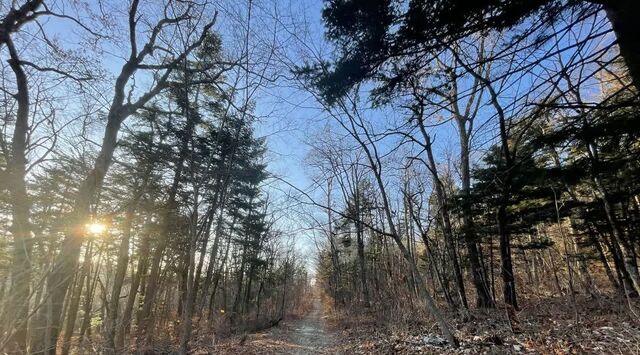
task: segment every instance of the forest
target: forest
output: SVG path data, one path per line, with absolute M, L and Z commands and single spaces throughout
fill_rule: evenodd
M 640 2 L 633 0 L 65 0 L 1 0 L 0 11 L 0 354 L 587 354 L 640 354 L 640 33 L 635 22 L 640 15 Z

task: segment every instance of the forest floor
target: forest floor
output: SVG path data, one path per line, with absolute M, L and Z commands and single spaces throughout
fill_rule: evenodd
M 640 354 L 640 324 L 638 316 L 638 299 L 631 302 L 602 296 L 596 299 L 584 296 L 576 298 L 575 305 L 563 298 L 549 298 L 528 302 L 518 311 L 500 309 L 488 310 L 472 310 L 463 316 L 448 315 L 449 321 L 455 328 L 455 332 L 461 343 L 460 348 L 453 349 L 440 337 L 433 322 L 405 320 L 382 320 L 371 312 L 331 313 L 324 306 L 319 297 L 315 297 L 310 312 L 301 318 L 281 321 L 278 326 L 259 332 L 229 338 L 215 346 L 215 352 L 223 354 L 451 354 Z
M 352 354 L 555 354 L 640 354 L 640 319 L 638 313 L 640 300 L 626 300 L 601 295 L 596 298 L 585 296 L 576 297 L 575 303 L 565 298 L 553 297 L 525 302 L 519 311 L 496 308 L 492 310 L 470 310 L 465 316 L 448 314 L 448 321 L 455 329 L 455 333 L 461 344 L 459 348 L 453 350 L 440 335 L 434 322 L 414 321 L 381 321 L 372 316 L 344 317 L 334 323 L 343 330 L 335 337 L 340 340 L 337 353 Z

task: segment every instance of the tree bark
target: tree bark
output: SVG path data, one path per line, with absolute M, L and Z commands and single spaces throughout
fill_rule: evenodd
M 355 207 L 356 219 L 355 223 L 356 229 L 357 249 L 360 272 L 360 279 L 363 296 L 363 303 L 366 308 L 370 307 L 370 298 L 367 280 L 367 272 L 364 247 L 364 229 L 363 231 L 361 204 L 360 198 L 362 193 L 358 184 L 356 184 L 355 193 Z
M 638 34 L 637 16 L 640 11 L 640 2 L 633 0 L 605 0 L 601 1 L 592 1 L 604 4 L 605 10 L 617 38 L 617 42 L 620 49 L 620 53 L 623 57 L 630 74 L 632 82 L 638 92 L 640 92 L 640 37 Z
M 83 264 L 76 282 L 77 286 L 73 291 L 68 308 L 67 315 L 67 320 L 62 345 L 61 354 L 65 355 L 69 354 L 71 346 L 71 338 L 72 338 L 78 313 L 80 302 L 81 293 L 84 286 L 84 280 L 89 276 L 93 243 L 89 242 L 86 248 Z
M 125 308 L 123 312 L 121 326 L 116 328 L 116 335 L 115 342 L 118 349 L 123 347 L 125 342 L 125 338 L 131 327 L 132 315 L 138 291 L 140 287 L 143 276 L 146 272 L 148 267 L 148 258 L 150 239 L 150 235 L 146 232 L 142 238 L 141 244 L 138 250 L 139 259 L 137 265 L 135 275 L 132 279 L 130 289 Z
M 494 301 L 491 296 L 487 278 L 483 271 L 480 255 L 477 246 L 477 237 L 474 226 L 470 192 L 471 188 L 471 183 L 470 164 L 469 157 L 470 153 L 469 148 L 469 137 L 465 130 L 464 120 L 459 125 L 461 146 L 460 157 L 460 162 L 462 186 L 461 190 L 462 198 L 462 231 L 469 258 L 476 294 L 476 301 L 477 307 L 484 308 L 491 308 L 495 306 Z
M 9 340 L 7 350 L 11 352 L 27 352 L 27 330 L 30 294 L 31 272 L 31 247 L 30 204 L 26 186 L 27 153 L 29 122 L 29 90 L 27 77 L 19 61 L 18 53 L 8 33 L 2 37 L 8 47 L 10 56 L 9 64 L 15 76 L 17 92 L 14 96 L 17 102 L 17 109 L 11 147 L 11 156 L 7 166 L 8 188 L 10 196 L 12 217 L 10 229 L 13 239 L 13 256 L 11 266 L 11 284 L 9 300 L 5 305 L 2 319 L 5 326 L 9 327 L 8 332 L 13 333 Z
M 199 201 L 198 197 L 199 191 L 197 186 L 195 186 L 193 195 L 194 195 L 193 209 L 190 226 L 189 244 L 187 260 L 187 277 L 185 281 L 187 287 L 183 309 L 182 320 L 182 328 L 181 332 L 179 353 L 182 355 L 186 355 L 188 352 L 188 344 L 191 336 L 192 326 L 192 317 L 196 294 L 195 285 L 195 257 L 198 232 L 197 234 L 198 211 Z M 205 225 L 208 223 L 205 220 Z
M 433 179 L 434 188 L 439 205 L 438 212 L 445 240 L 447 253 L 452 263 L 459 298 L 464 308 L 468 308 L 468 305 L 461 268 L 459 262 L 449 214 L 448 204 L 445 193 L 442 181 L 439 177 L 437 170 L 437 166 L 433 155 L 431 138 L 425 129 L 422 118 L 419 118 L 419 124 L 424 140 L 424 145 L 427 155 L 428 168 Z
M 501 202 L 501 204 L 498 208 L 497 217 L 497 221 L 499 234 L 501 262 L 501 273 L 503 281 L 503 293 L 504 301 L 518 310 L 517 297 L 511 255 L 511 237 L 508 226 L 508 222 L 506 210 L 506 202 Z
M 137 196 L 127 207 L 123 228 L 123 236 L 119 246 L 117 263 L 107 314 L 105 321 L 105 346 L 104 350 L 106 354 L 115 354 L 118 352 L 115 341 L 118 312 L 120 300 L 120 295 L 126 274 L 127 268 L 129 261 L 129 250 L 132 231 L 132 225 L 139 196 Z
M 218 270 L 214 274 L 213 286 L 211 294 L 209 297 L 208 312 L 208 319 L 211 320 L 213 316 L 214 312 L 215 298 L 221 276 L 221 272 L 224 268 L 226 273 L 224 266 L 228 257 L 231 247 L 232 239 L 232 235 L 230 232 L 227 237 L 225 249 L 219 264 L 220 266 Z M 235 215 L 230 226 L 230 230 L 234 229 L 236 222 L 236 218 Z M 223 307 L 226 307 L 226 302 L 225 300 Z

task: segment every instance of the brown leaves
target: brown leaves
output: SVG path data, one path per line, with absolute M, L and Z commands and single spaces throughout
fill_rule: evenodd
M 432 322 L 420 315 L 414 321 L 402 320 L 386 322 L 375 318 L 375 312 L 364 314 L 333 314 L 326 327 L 319 323 L 323 334 L 333 340 L 328 343 L 317 344 L 300 342 L 295 335 L 296 330 L 308 324 L 303 319 L 290 321 L 264 332 L 247 335 L 245 345 L 239 345 L 238 338 L 230 339 L 215 347 L 215 352 L 223 354 L 279 354 L 283 353 L 367 354 L 545 354 L 560 355 L 583 354 L 640 354 L 640 330 L 625 302 L 603 298 L 596 300 L 584 297 L 577 297 L 578 322 L 576 322 L 574 309 L 565 298 L 551 298 L 536 302 L 523 302 L 523 310 L 508 313 L 504 309 L 484 310 L 470 310 L 468 316 L 460 320 L 450 314 L 449 321 L 457 329 L 456 334 L 462 344 L 457 350 L 450 347 L 437 331 Z M 516 333 L 510 329 L 515 320 L 520 331 Z

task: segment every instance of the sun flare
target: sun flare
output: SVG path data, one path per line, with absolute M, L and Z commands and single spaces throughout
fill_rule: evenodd
M 93 235 L 99 235 L 105 232 L 106 230 L 106 225 L 99 223 L 94 222 L 86 225 L 86 228 L 89 233 Z

